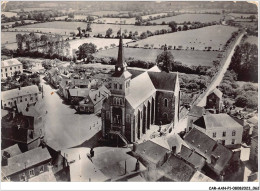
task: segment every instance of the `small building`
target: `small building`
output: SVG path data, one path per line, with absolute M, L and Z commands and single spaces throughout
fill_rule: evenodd
M 184 138 L 184 140 L 189 146 L 192 149 L 202 156 L 206 159 L 206 166 L 207 166 L 209 170 L 207 171 L 211 170 L 217 175 L 217 179 L 219 180 L 224 178 L 225 179 L 226 172 L 228 172 L 227 169 L 237 161 L 239 161 L 240 156 L 238 156 L 236 152 L 233 152 L 229 149 L 218 143 L 214 140 L 202 132 L 195 128 L 194 128 L 186 134 Z
M 1 61 L 1 79 L 6 79 L 8 77 L 12 77 L 15 73 L 16 72 L 23 73 L 23 67 L 22 63 L 17 60 L 16 58 L 11 58 L 13 59 L 9 59 L 7 60 Z
M 206 107 L 204 107 L 208 110 L 210 110 L 215 113 L 219 113 L 222 109 L 222 96 L 223 94 L 219 89 L 215 88 L 215 89 L 211 91 L 208 95 L 206 99 Z
M 1 151 L 1 157 L 5 156 L 4 157 L 8 156 L 6 157 L 10 158 L 14 156 L 18 155 L 22 153 L 18 145 L 19 144 L 15 144 L 15 145 L 9 147 L 2 150 Z M 3 163 L 3 160 L 2 161 Z
M 253 127 L 251 133 L 252 131 L 252 136 L 254 136 L 258 135 L 258 114 L 254 114 L 256 115 L 252 117 L 247 120 L 248 123 Z
M 75 105 L 79 103 L 81 101 L 86 97 L 89 95 L 90 89 L 88 88 L 72 88 L 74 89 L 69 89 L 68 92 L 68 100 L 71 104 L 75 104 Z
M 258 166 L 258 135 L 253 137 L 252 136 L 250 151 L 249 161 L 253 164 L 254 170 L 256 170 L 257 172 Z
M 58 88 L 60 82 L 62 78 L 59 75 L 59 69 L 56 67 L 54 67 L 52 68 L 46 72 L 46 76 L 45 76 L 47 81 L 49 81 L 47 82 L 53 86 L 53 87 Z
M 52 158 L 47 149 L 48 148 L 43 148 L 39 147 L 32 150 L 17 155 L 12 157 L 3 157 L 2 159 L 4 164 L 2 166 L 2 179 L 5 181 L 27 181 L 30 179 L 43 173 L 51 170 L 50 167 L 49 162 L 50 164 Z
M 241 125 L 231 117 L 229 115 L 222 113 L 218 114 L 212 114 L 204 115 L 198 119 L 193 123 L 193 126 L 210 137 L 216 141 L 220 142 L 223 145 L 227 146 L 231 148 L 236 148 L 241 146 L 243 131 L 243 126 Z
M 34 85 L 32 85 L 30 86 L 22 87 L 1 92 L 1 107 L 2 109 L 7 108 L 12 108 L 16 106 L 17 104 L 22 103 L 29 103 L 29 104 L 37 102 L 39 97 L 39 90 L 38 86 Z
M 108 98 L 111 94 L 109 90 L 103 85 L 97 90 L 90 90 L 88 95 L 81 101 L 79 103 L 79 107 L 78 105 L 77 111 L 82 113 L 97 113 L 101 111 L 103 103 L 104 100 Z
M 187 125 L 186 132 L 190 131 L 192 127 L 194 121 L 195 121 L 204 115 L 205 115 L 205 111 L 204 107 L 200 107 L 200 106 L 193 105 L 190 109 L 187 115 Z

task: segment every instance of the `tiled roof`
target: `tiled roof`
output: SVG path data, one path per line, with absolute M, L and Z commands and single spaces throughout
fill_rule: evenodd
M 1 67 L 4 68 L 2 67 L 7 67 L 21 65 L 23 64 L 16 59 L 14 57 L 13 59 L 9 59 L 7 60 L 1 61 Z
M 19 91 L 19 88 L 5 91 L 1 92 L 2 101 L 3 100 L 7 100 L 18 97 L 27 95 L 32 94 L 39 93 L 39 91 L 38 86 L 34 85 L 30 85 L 32 86 L 21 87 Z
M 136 108 L 137 107 L 156 92 L 156 90 L 147 73 L 147 72 L 144 73 L 131 80 L 130 85 L 130 92 L 126 97 L 126 99 L 130 105 L 134 108 Z
M 175 182 L 186 182 L 190 181 L 196 171 L 195 169 L 180 158 L 174 155 L 171 155 L 165 163 L 158 169 L 158 173 L 159 173 L 161 177 L 166 177 L 166 178 Z
M 188 146 L 184 140 L 177 134 L 173 134 L 168 136 L 167 137 L 167 141 L 170 148 L 170 149 L 174 146 L 176 146 L 176 153 L 180 153 L 181 151 L 182 145 L 185 145 L 187 148 Z
M 44 102 L 41 100 L 40 100 L 35 103 L 31 104 L 28 107 L 28 103 L 24 102 L 20 103 L 17 104 L 17 111 L 21 113 L 23 114 L 21 115 L 35 117 L 39 117 L 46 114 L 46 110 L 47 111 L 45 106 L 45 102 Z
M 181 158 L 182 158 L 191 164 L 194 165 L 195 168 L 200 167 L 202 167 L 205 163 L 206 160 L 200 155 L 183 145 L 182 146 L 180 154 Z
M 210 114 L 204 115 L 194 122 L 194 124 L 202 128 L 207 129 L 224 128 L 242 128 L 242 126 L 240 124 L 227 114 L 223 113 L 219 113 L 221 114 Z
M 38 148 L 28 151 L 24 153 L 20 154 L 8 159 L 8 165 L 2 167 L 2 171 L 5 176 L 9 176 L 13 174 L 17 173 L 26 169 L 30 168 L 35 165 L 39 164 L 43 162 L 51 159 L 51 157 L 47 149 L 48 148 L 41 149 L 43 148 L 39 147 Z
M 184 141 L 199 154 L 207 159 L 207 163 L 211 163 L 211 156 L 219 157 L 218 158 L 214 166 L 213 167 L 219 171 L 222 171 L 229 162 L 232 156 L 232 151 L 220 144 L 219 144 L 211 138 L 202 132 L 195 128 L 192 129 L 192 130 L 188 132 L 184 138 Z
M 209 95 L 213 93 L 219 97 L 220 99 L 222 97 L 223 93 L 217 88 L 213 89 L 208 95 Z
M 8 152 L 10 155 L 10 157 L 12 157 L 22 153 L 19 147 L 18 148 L 18 144 L 16 144 L 14 145 L 9 147 L 5 149 L 1 150 L 1 155 L 3 155 L 4 151 Z
M 175 86 L 177 77 L 177 74 L 175 73 L 158 72 L 154 72 L 148 71 L 149 76 L 154 86 L 157 90 L 164 90 L 173 91 L 175 90 Z
M 135 152 L 137 154 L 143 158 L 155 164 L 157 164 L 166 154 L 169 150 L 149 140 L 145 142 L 138 145 Z
M 189 116 L 200 117 L 204 114 L 204 108 L 199 106 L 193 105 L 190 110 L 188 114 Z

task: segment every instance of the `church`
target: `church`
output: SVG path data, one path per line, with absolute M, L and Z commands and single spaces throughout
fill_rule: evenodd
M 165 124 L 173 122 L 175 124 L 178 122 L 179 118 L 180 91 L 178 73 L 167 73 L 161 70 L 156 66 L 148 70 L 138 70 L 128 69 L 124 59 L 123 40 L 120 36 L 117 62 L 115 66 L 115 71 L 111 78 L 110 83 L 108 84 L 111 95 L 103 102 L 101 117 L 102 115 L 102 134 L 104 139 L 113 139 L 117 136 L 130 143 L 136 142 L 138 140 L 150 129 L 151 124 Z

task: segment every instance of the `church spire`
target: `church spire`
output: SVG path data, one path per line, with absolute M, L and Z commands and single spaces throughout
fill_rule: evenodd
M 123 46 L 123 42 L 122 38 L 121 29 L 120 30 L 120 38 L 119 43 L 118 56 L 117 65 L 121 67 L 125 66 L 124 65 L 124 55 Z

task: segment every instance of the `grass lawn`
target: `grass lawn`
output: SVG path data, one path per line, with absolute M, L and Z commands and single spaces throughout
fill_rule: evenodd
M 11 43 L 16 43 L 16 34 L 23 34 L 25 33 L 17 32 L 1 32 L 1 42 L 2 46 L 4 43 L 5 45 L 7 41 L 9 45 Z
M 248 36 L 248 38 L 244 41 L 249 43 L 251 44 L 254 44 L 258 46 L 258 37 L 254 36 Z
M 179 15 L 170 17 L 163 18 L 151 21 L 159 24 L 161 24 L 164 20 L 167 23 L 173 21 L 175 21 L 177 23 L 182 23 L 186 21 L 187 23 L 188 21 L 193 22 L 198 21 L 203 23 L 207 22 L 220 21 L 220 20 L 222 17 L 221 15 L 209 14 L 183 14 Z
M 237 31 L 238 29 L 234 27 L 219 25 L 213 25 L 215 26 L 210 26 L 198 29 L 191 30 L 165 34 L 163 35 L 152 36 L 147 38 L 143 40 L 138 41 L 134 43 L 129 43 L 129 46 L 135 46 L 137 43 L 137 47 L 143 47 L 148 44 L 149 45 L 154 45 L 154 47 L 159 48 L 163 45 L 165 44 L 178 47 L 178 46 L 182 46 L 181 49 L 189 49 L 193 47 L 197 50 L 205 50 L 206 47 L 211 47 L 212 50 L 222 50 L 223 47 L 226 42 L 231 36 L 232 32 Z
M 152 17 L 156 17 L 160 15 L 160 16 L 167 15 L 167 13 L 156 13 L 158 14 L 154 14 L 142 16 L 143 21 L 144 20 L 149 19 L 150 15 Z
M 2 14 L 9 18 L 15 16 L 17 16 L 17 13 L 15 12 L 1 12 L 1 14 Z
M 120 18 L 122 19 L 118 18 L 109 18 L 106 17 L 102 18 L 98 18 L 93 21 L 96 23 L 114 23 L 118 24 L 116 23 L 127 24 L 135 24 L 135 20 L 136 22 L 135 18 Z
M 53 22 L 39 23 L 35 24 L 17 27 L 14 29 L 29 31 L 40 31 L 49 33 L 49 32 L 53 33 L 57 33 L 63 35 L 67 35 L 71 32 L 77 32 L 77 27 L 81 27 L 81 29 L 85 29 L 87 25 L 87 23 L 81 22 L 69 22 L 59 21 L 55 21 Z M 132 31 L 133 32 L 137 31 L 140 34 L 145 31 L 149 30 L 152 32 L 163 29 L 170 29 L 167 25 L 161 26 L 162 25 L 154 26 L 144 26 L 126 25 L 122 25 L 121 27 L 124 32 L 125 28 L 128 32 Z M 106 24 L 93 24 L 91 25 L 92 31 L 91 35 L 96 35 L 100 33 L 104 35 L 106 34 L 107 29 L 112 28 L 113 32 L 112 36 L 113 35 L 116 35 L 119 29 L 120 29 L 120 25 Z
M 236 13 L 229 13 L 231 14 L 227 14 L 229 15 L 236 18 L 248 18 L 252 15 L 255 15 L 257 19 L 257 14 L 250 14 Z
M 172 53 L 176 61 L 179 61 L 186 65 L 191 66 L 196 66 L 200 65 L 207 66 L 211 66 L 213 60 L 217 59 L 218 52 L 210 51 L 206 51 L 176 50 L 171 50 Z M 133 57 L 134 58 L 140 60 L 155 62 L 155 61 L 157 57 L 163 50 L 157 49 L 152 49 L 132 48 L 125 48 L 124 50 L 125 58 Z M 118 48 L 114 48 L 112 49 L 104 50 L 97 53 L 94 56 L 101 58 L 104 57 L 113 57 L 117 58 L 118 50 Z

